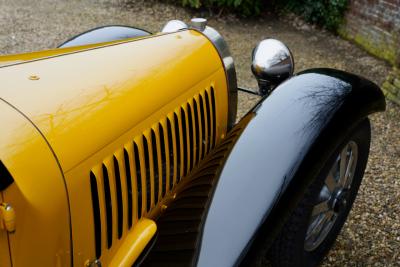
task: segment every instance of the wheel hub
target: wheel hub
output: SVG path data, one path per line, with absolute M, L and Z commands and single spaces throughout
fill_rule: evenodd
M 347 190 L 341 189 L 332 195 L 332 196 L 329 202 L 329 208 L 335 212 L 335 213 L 339 213 L 345 208 L 347 204 L 347 200 L 348 194 Z
M 349 141 L 344 147 L 337 157 L 326 177 L 318 197 L 312 211 L 310 220 L 306 234 L 305 239 L 304 247 L 306 251 L 313 251 L 325 240 L 335 223 L 339 215 L 345 211 L 348 204 L 348 198 L 353 179 L 354 174 L 357 163 L 358 153 L 358 145 L 353 141 Z

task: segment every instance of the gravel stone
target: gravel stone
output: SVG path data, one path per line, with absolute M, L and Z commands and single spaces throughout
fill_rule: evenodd
M 332 250 L 326 258 L 322 266 L 400 266 L 400 125 L 400 107 L 388 101 L 387 112 L 372 115 L 372 143 L 369 162 L 359 194 L 348 219 Z M 65 1 L 43 0 L 39 1 L 17 0 L 0 0 L 0 54 L 17 53 L 52 48 L 73 36 L 91 28 L 110 24 L 131 25 L 157 32 L 169 19 L 179 19 L 187 21 L 192 17 L 199 15 L 178 7 L 161 2 L 141 0 L 99 0 L 73 0 Z M 267 37 L 279 38 L 290 47 L 294 55 L 297 71 L 317 67 L 327 67 L 346 70 L 366 77 L 381 85 L 391 68 L 388 64 L 371 56 L 353 44 L 329 33 L 304 24 L 300 21 L 295 21 L 295 26 L 290 19 L 279 19 L 271 13 L 265 13 L 259 20 L 239 19 L 229 14 L 218 18 L 209 18 L 209 24 L 219 30 L 227 40 L 235 60 L 240 86 L 256 89 L 257 84 L 250 71 L 251 52 L 257 42 Z M 238 117 L 242 116 L 260 99 L 255 96 L 239 93 L 239 108 Z M 200 15 L 207 16 L 203 11 Z

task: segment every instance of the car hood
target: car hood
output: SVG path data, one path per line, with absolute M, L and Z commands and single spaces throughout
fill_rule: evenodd
M 168 103 L 199 82 L 222 68 L 218 53 L 208 39 L 196 31 L 187 30 L 175 33 L 164 34 L 137 40 L 133 40 L 92 49 L 34 60 L 24 63 L 0 67 L 0 98 L 17 109 L 33 122 L 47 140 L 55 152 L 64 171 L 69 170 L 111 142 L 131 128 L 161 109 Z

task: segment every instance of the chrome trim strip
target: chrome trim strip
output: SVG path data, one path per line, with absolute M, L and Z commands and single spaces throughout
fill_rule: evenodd
M 203 32 L 192 28 L 192 30 L 196 30 L 197 32 L 201 33 L 211 41 L 218 52 L 222 62 L 224 66 L 227 82 L 228 90 L 228 122 L 227 124 L 228 128 L 228 132 L 234 125 L 236 120 L 238 99 L 237 86 L 236 70 L 235 69 L 234 61 L 231 55 L 227 44 L 221 35 L 212 27 L 206 26 Z

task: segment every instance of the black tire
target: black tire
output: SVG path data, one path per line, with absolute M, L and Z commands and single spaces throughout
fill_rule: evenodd
M 345 222 L 355 199 L 364 173 L 368 158 L 370 142 L 370 124 L 368 119 L 365 119 L 355 127 L 341 140 L 335 141 L 335 148 L 332 154 L 323 162 L 321 170 L 307 190 L 303 198 L 298 205 L 285 224 L 282 230 L 270 248 L 268 258 L 273 266 L 292 267 L 302 266 L 315 266 L 319 265 L 335 241 Z M 358 156 L 353 168 L 355 168 L 350 187 L 346 192 L 345 196 L 340 197 L 345 199 L 344 204 L 333 207 L 338 210 L 338 214 L 331 227 L 323 239 L 315 244 L 319 244 L 311 250 L 309 245 L 307 251 L 305 248 L 307 231 L 310 226 L 311 215 L 315 206 L 318 202 L 324 189 L 326 183 L 325 179 L 333 167 L 339 160 L 338 156 L 346 145 L 346 152 L 348 148 L 347 145 L 352 141 L 357 144 L 357 150 Z M 314 244 L 309 240 L 307 244 Z

